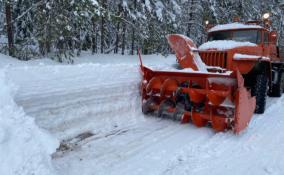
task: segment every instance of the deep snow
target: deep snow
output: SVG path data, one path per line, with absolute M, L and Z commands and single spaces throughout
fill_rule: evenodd
M 209 128 L 197 128 L 190 124 L 184 125 L 168 120 L 163 120 L 152 117 L 146 117 L 141 113 L 140 104 L 139 88 L 140 78 L 137 56 L 95 55 L 83 54 L 82 59 L 75 59 L 75 65 L 59 65 L 53 62 L 45 60 L 40 60 L 28 62 L 21 62 L 0 56 L 0 63 L 4 58 L 9 65 L 5 64 L 0 67 L 6 67 L 6 80 L 13 82 L 18 89 L 14 94 L 14 99 L 18 106 L 22 106 L 27 115 L 34 117 L 36 124 L 42 128 L 48 130 L 50 134 L 62 141 L 61 148 L 57 153 L 53 154 L 52 162 L 58 174 L 63 175 L 122 174 L 196 174 L 200 175 L 213 174 L 261 174 L 284 174 L 284 168 L 284 117 L 284 98 L 268 98 L 267 112 L 263 115 L 255 115 L 247 130 L 237 136 L 230 132 L 224 133 L 215 133 Z M 159 55 L 143 56 L 144 63 L 148 66 L 172 66 L 175 62 L 175 57 L 171 56 L 166 59 Z
M 199 45 L 199 50 L 218 49 L 216 50 L 222 51 L 232 49 L 234 48 L 247 46 L 248 47 L 253 47 L 257 46 L 256 44 L 248 42 L 244 42 L 229 40 L 217 40 L 215 41 L 210 41 L 205 43 L 200 46 Z

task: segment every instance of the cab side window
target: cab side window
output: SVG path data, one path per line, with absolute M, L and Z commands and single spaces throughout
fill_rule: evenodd
M 257 33 L 257 42 L 255 43 L 260 44 L 261 44 L 261 32 L 259 30 Z
M 269 44 L 269 36 L 267 32 L 264 32 L 264 44 L 267 45 Z

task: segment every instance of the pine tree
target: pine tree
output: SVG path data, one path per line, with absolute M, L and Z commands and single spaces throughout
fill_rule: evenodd
M 12 1 L 8 0 L 7 0 L 5 4 L 5 8 L 6 20 L 7 36 L 8 40 L 8 45 L 9 55 L 12 56 L 13 56 L 14 48 L 13 48 L 14 46 L 13 45 L 14 41 L 13 36 L 12 19 Z

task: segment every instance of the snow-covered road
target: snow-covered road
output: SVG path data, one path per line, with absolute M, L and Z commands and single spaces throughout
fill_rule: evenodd
M 202 175 L 235 174 L 284 174 L 284 95 L 281 99 L 272 98 L 268 99 L 268 107 L 265 115 L 255 115 L 248 129 L 242 134 L 237 136 L 230 133 L 215 133 L 209 128 L 198 129 L 192 125 L 181 125 L 176 122 L 143 116 L 140 110 L 139 83 L 140 79 L 139 69 L 134 58 L 105 59 L 97 64 L 55 65 L 10 66 L 6 71 L 7 78 L 13 82 L 18 88 L 15 97 L 16 104 L 23 107 L 26 114 L 35 118 L 37 124 L 62 141 L 61 150 L 53 155 L 53 163 L 59 175 L 128 174 L 198 174 Z M 168 64 L 175 60 L 150 60 L 155 57 L 150 57 L 145 59 L 151 64 L 161 63 Z M 86 58 L 85 63 L 91 60 Z

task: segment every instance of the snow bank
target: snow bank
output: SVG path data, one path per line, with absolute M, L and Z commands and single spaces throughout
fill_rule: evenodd
M 6 67 L 14 65 L 17 66 L 15 65 L 20 65 L 21 63 L 19 60 L 15 59 L 13 59 L 13 58 L 6 55 L 0 53 L 0 68 Z
M 22 109 L 17 106 L 14 101 L 11 94 L 11 90 L 13 87 L 7 85 L 5 81 L 5 74 L 2 68 L 0 71 L 0 87 L 1 85 L 0 94 L 1 97 L 0 102 L 0 170 L 1 174 L 6 175 L 19 175 L 17 174 L 26 175 L 50 175 L 55 174 L 51 162 L 51 155 L 57 148 L 59 143 L 49 135 L 42 130 L 37 127 L 33 119 L 29 117 L 24 113 Z
M 217 41 L 213 41 L 207 42 L 203 44 L 199 47 L 199 50 L 218 49 L 216 50 L 222 51 L 232 49 L 239 47 L 248 46 L 256 46 L 258 45 L 248 42 L 241 42 L 230 40 L 219 40 Z
M 33 59 L 35 60 L 23 61 L 19 60 L 16 58 L 11 57 L 0 53 L 0 68 L 9 67 L 13 67 L 30 66 L 37 66 L 52 65 L 56 65 L 60 63 L 54 61 L 49 58 Z
M 242 29 L 258 29 L 262 28 L 261 26 L 257 25 L 251 25 L 239 23 L 230 23 L 232 24 L 228 24 L 218 25 L 210 29 L 208 32 L 213 32 L 227 30 Z

